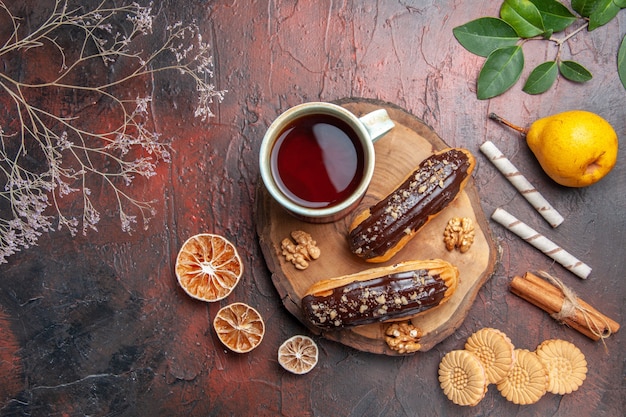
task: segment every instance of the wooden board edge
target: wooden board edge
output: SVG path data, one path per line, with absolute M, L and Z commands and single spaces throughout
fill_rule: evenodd
M 276 261 L 275 249 L 272 242 L 266 242 L 264 236 L 271 226 L 267 222 L 270 216 L 263 214 L 269 212 L 268 206 L 270 199 L 259 176 L 255 197 L 256 198 L 254 214 L 257 225 L 256 229 L 260 246 L 268 268 L 271 273 L 271 278 L 284 306 L 300 323 L 304 325 L 313 333 L 327 339 L 359 350 L 357 346 L 362 343 L 362 336 L 354 332 L 345 332 L 339 337 L 335 337 L 332 332 L 325 332 L 311 325 L 307 325 L 298 301 L 290 296 L 289 291 L 279 279 L 274 271 L 280 270 L 281 266 Z M 482 214 L 476 216 L 480 227 L 484 234 L 489 248 L 489 258 L 486 268 L 468 295 L 457 309 L 456 315 L 461 318 L 446 329 L 437 329 L 434 336 L 423 341 L 422 346 L 419 352 L 426 352 L 451 335 L 462 325 L 481 288 L 494 274 L 500 251 L 493 238 L 492 231 L 481 204 L 473 181 L 465 190 L 474 207 L 481 207 Z M 386 108 L 391 118 L 411 129 L 429 141 L 433 146 L 433 150 L 438 150 L 450 147 L 434 131 L 422 121 L 397 105 L 374 99 L 352 98 L 345 98 L 334 102 L 352 111 L 357 104 L 362 107 L 365 103 L 365 110 L 361 109 L 361 114 L 355 112 L 359 117 L 378 108 Z M 407 356 L 388 348 L 386 344 L 382 343 L 375 349 L 369 348 L 366 352 L 391 356 Z

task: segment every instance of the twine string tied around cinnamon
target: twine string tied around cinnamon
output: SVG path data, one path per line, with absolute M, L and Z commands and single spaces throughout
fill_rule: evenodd
M 563 294 L 564 298 L 561 310 L 550 315 L 559 322 L 562 322 L 566 319 L 575 317 L 578 310 L 584 318 L 588 329 L 602 341 L 610 336 L 612 332 L 609 322 L 605 319 L 603 328 L 600 328 L 596 322 L 590 318 L 590 311 L 579 303 L 577 295 L 572 289 L 568 287 L 559 279 L 544 271 L 538 271 L 538 274 L 543 278 L 547 280 L 555 286 L 560 289 Z

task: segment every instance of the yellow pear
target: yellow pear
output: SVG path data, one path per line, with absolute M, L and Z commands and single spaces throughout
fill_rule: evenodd
M 612 126 L 603 118 L 592 112 L 580 110 L 571 110 L 542 118 L 537 120 L 527 129 L 516 126 L 494 114 L 489 117 L 525 134 L 527 143 L 529 147 L 548 176 L 561 185 L 572 187 L 583 187 L 596 183 L 610 172 L 616 163 L 618 148 L 618 137 Z

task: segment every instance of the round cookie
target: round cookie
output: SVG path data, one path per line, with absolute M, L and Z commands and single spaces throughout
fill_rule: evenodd
M 446 354 L 442 359 L 440 363 L 438 372 L 440 385 L 445 395 L 457 405 L 468 406 L 474 406 L 478 404 L 486 394 L 488 382 L 486 374 L 483 366 L 479 359 L 471 353 L 465 350 L 453 350 Z
M 548 382 L 547 371 L 543 363 L 535 353 L 525 349 L 515 349 L 515 361 L 511 370 L 507 373 L 506 377 L 497 384 L 497 388 L 506 399 L 516 404 L 532 404 L 536 402 L 547 392 Z
M 579 349 L 573 343 L 558 339 L 551 339 L 543 342 L 536 348 L 536 353 L 542 361 L 547 369 L 549 383 L 548 388 L 548 392 L 559 395 L 568 394 L 578 389 L 586 378 L 587 368 L 587 363 L 585 357 Z
M 498 383 L 506 376 L 513 366 L 515 357 L 514 352 L 515 348 L 511 341 L 502 331 L 492 328 L 484 328 L 477 331 L 469 337 L 464 348 L 474 354 L 481 362 L 485 369 L 489 383 Z

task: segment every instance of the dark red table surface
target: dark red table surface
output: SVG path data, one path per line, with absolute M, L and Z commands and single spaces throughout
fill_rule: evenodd
M 157 129 L 172 140 L 173 162 L 159 166 L 158 175 L 134 186 L 135 195 L 156 201 L 157 214 L 145 231 L 140 228 L 130 236 L 120 231 L 113 204 L 104 214 L 98 231 L 72 237 L 65 231 L 47 233 L 40 238 L 38 246 L 19 252 L 0 267 L 0 355 L 2 370 L 0 409 L 1 416 L 158 416 L 450 416 L 622 416 L 626 408 L 625 340 L 623 330 L 602 343 L 590 341 L 509 292 L 508 284 L 512 276 L 543 269 L 563 279 L 580 297 L 622 324 L 626 313 L 626 160 L 626 92 L 618 80 L 615 59 L 626 25 L 626 12 L 606 26 L 572 39 L 565 50 L 594 73 L 592 81 L 579 85 L 561 79 L 552 90 L 535 97 L 522 92 L 520 82 L 502 96 L 484 102 L 476 99 L 475 82 L 483 59 L 466 52 L 453 37 L 451 29 L 477 17 L 498 15 L 499 2 L 239 1 L 168 0 L 154 7 L 168 21 L 195 19 L 214 49 L 216 87 L 229 90 L 209 125 L 192 118 L 191 84 L 157 76 L 154 87 Z M 281 110 L 306 101 L 332 101 L 352 97 L 374 99 L 400 106 L 430 125 L 449 145 L 469 148 L 479 160 L 473 176 L 487 217 L 498 207 L 503 207 L 559 243 L 594 268 L 588 280 L 579 279 L 495 223 L 489 222 L 501 254 L 494 274 L 482 288 L 467 318 L 456 332 L 429 352 L 402 357 L 388 357 L 365 353 L 315 336 L 320 349 L 319 365 L 304 377 L 287 374 L 276 361 L 277 348 L 288 336 L 308 332 L 281 304 L 257 242 L 254 212 L 258 172 L 257 155 L 264 131 Z M 516 346 L 533 350 L 544 339 L 559 338 L 574 342 L 587 357 L 589 371 L 581 389 L 566 396 L 548 394 L 534 405 L 520 406 L 507 402 L 492 385 L 482 402 L 474 408 L 457 407 L 444 396 L 437 381 L 437 366 L 445 353 L 462 347 L 469 334 L 485 326 L 503 330 Z M 622 140 L 617 166 L 604 180 L 588 188 L 571 189 L 558 186 L 545 175 L 519 135 L 487 119 L 492 111 L 526 126 L 539 117 L 575 108 L 598 112 L 612 124 Z M 193 300 L 179 288 L 172 268 L 178 249 L 189 236 L 202 232 L 223 234 L 239 248 L 246 270 L 241 282 L 227 299 L 211 304 Z M 262 344 L 248 355 L 227 352 L 212 331 L 212 320 L 220 306 L 239 300 L 258 308 L 268 326 Z M 514 162 L 564 216 L 566 221 L 553 231 L 479 151 L 479 144 L 490 139 Z M 552 56 L 552 47 L 532 42 L 525 45 L 526 75 L 535 64 Z M 25 13 L 38 13 L 27 5 Z

